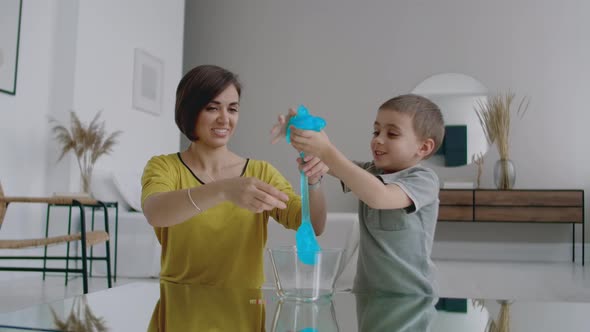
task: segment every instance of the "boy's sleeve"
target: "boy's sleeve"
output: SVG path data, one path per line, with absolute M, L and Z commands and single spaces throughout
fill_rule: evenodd
M 352 161 L 353 163 L 363 169 L 372 173 L 374 173 L 370 171 L 375 169 L 373 162 L 368 162 Z M 342 180 L 340 182 L 344 193 L 347 193 L 351 191 L 351 189 L 346 186 Z
M 413 204 L 405 209 L 407 213 L 412 213 L 418 211 L 424 206 L 431 204 L 437 201 L 439 196 L 439 188 L 440 186 L 438 178 L 432 170 L 420 167 L 415 167 L 401 174 L 397 173 L 377 175 L 385 184 L 397 184 L 409 197 L 412 200 Z
M 143 209 L 143 204 L 146 198 L 155 193 L 163 192 L 167 192 L 175 190 L 175 187 L 172 179 L 174 175 L 170 166 L 165 162 L 164 158 L 158 157 L 153 157 L 148 162 L 144 169 L 141 181 L 142 181 L 142 194 L 141 199 L 142 207 Z
M 295 193 L 293 188 L 291 185 L 276 168 L 269 163 L 265 163 L 265 167 L 263 180 L 288 195 L 289 199 L 286 205 L 288 206 L 284 209 L 280 209 L 276 208 L 270 211 L 268 215 L 284 226 L 286 228 L 295 230 L 301 225 L 301 208 L 302 206 L 301 197 Z

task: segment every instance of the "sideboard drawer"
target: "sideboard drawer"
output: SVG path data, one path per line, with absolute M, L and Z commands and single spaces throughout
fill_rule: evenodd
M 514 207 L 504 206 L 500 207 L 486 206 L 475 206 L 475 222 L 531 222 L 572 223 L 583 223 L 583 212 L 581 208 L 575 207 Z
M 465 205 L 472 206 L 473 204 L 474 190 L 444 190 L 439 193 L 440 206 L 449 205 L 455 206 L 458 205 Z
M 472 222 L 474 218 L 473 217 L 473 208 L 465 206 L 444 206 L 440 205 L 439 208 L 438 221 L 467 221 Z
M 521 190 L 508 190 L 504 191 L 492 190 L 477 190 L 475 193 L 475 205 L 502 206 L 559 206 L 580 207 L 584 204 L 582 191 L 561 191 L 557 190 L 549 191 Z

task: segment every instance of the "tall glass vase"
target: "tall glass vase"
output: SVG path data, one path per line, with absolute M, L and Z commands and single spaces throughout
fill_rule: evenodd
M 504 190 L 508 190 L 514 188 L 515 178 L 515 167 L 513 163 L 510 159 L 500 159 L 495 163 L 494 170 L 494 182 L 497 189 Z
M 86 170 L 85 172 L 81 172 L 80 187 L 81 192 L 88 195 L 89 196 L 91 196 L 91 188 L 92 170 Z

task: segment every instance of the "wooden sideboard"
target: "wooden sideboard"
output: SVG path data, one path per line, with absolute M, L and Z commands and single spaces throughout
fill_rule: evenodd
M 575 224 L 582 224 L 582 264 L 584 264 L 585 227 L 584 216 L 584 190 L 504 190 L 482 189 L 441 189 L 439 197 L 440 202 L 438 222 L 493 222 L 516 223 L 553 223 L 572 224 L 572 261 L 575 261 Z

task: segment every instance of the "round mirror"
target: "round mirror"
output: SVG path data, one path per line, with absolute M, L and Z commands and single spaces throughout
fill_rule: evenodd
M 445 136 L 442 144 L 437 153 L 424 162 L 443 167 L 454 167 L 467 165 L 473 162 L 474 158 L 484 155 L 488 149 L 488 143 L 475 110 L 478 104 L 487 102 L 488 89 L 476 79 L 466 75 L 455 73 L 444 73 L 429 77 L 414 88 L 412 93 L 424 96 L 439 106 L 443 115 L 445 123 Z

